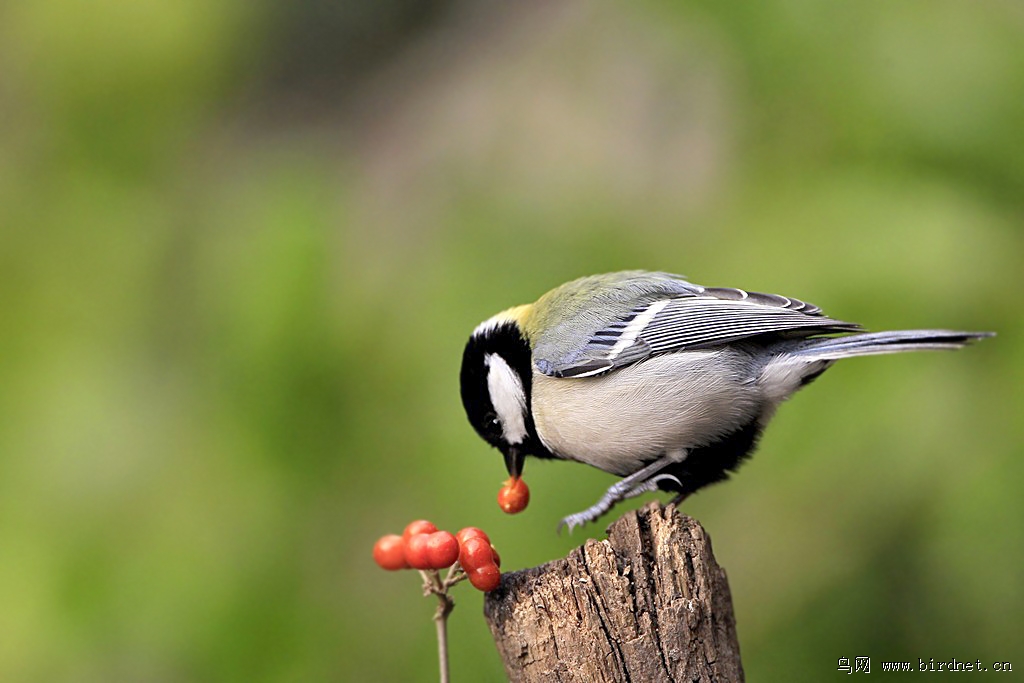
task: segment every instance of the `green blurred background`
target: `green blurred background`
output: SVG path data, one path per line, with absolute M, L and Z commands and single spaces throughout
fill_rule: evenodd
M 683 272 L 697 282 L 792 294 L 872 329 L 925 326 L 996 330 L 1001 336 L 959 353 L 849 360 L 782 409 L 757 454 L 734 481 L 692 497 L 684 509 L 705 524 L 731 580 L 745 666 L 751 681 L 818 680 L 839 676 L 837 658 L 1005 660 L 1024 671 L 1024 424 L 1020 386 L 1024 380 L 1024 12 L 1018 3 L 993 0 L 690 2 L 244 2 L 236 0 L 37 0 L 0 5 L 0 681 L 430 681 L 436 678 L 431 609 L 413 575 L 380 572 L 369 559 L 373 539 L 421 516 L 453 530 L 473 523 L 489 530 L 510 570 L 560 557 L 604 526 L 559 538 L 555 521 L 592 503 L 613 478 L 576 464 L 528 462 L 533 504 L 520 516 L 505 518 L 494 503 L 503 465 L 464 422 L 456 379 L 464 340 L 479 320 L 580 274 L 635 267 Z M 481 596 L 464 585 L 451 624 L 455 681 L 501 680 L 501 666 L 480 613 Z

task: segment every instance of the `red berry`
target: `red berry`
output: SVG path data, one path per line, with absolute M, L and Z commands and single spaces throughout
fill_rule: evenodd
M 466 527 L 459 531 L 456 536 L 460 545 L 470 538 L 479 537 L 491 542 L 488 536 L 484 531 L 476 527 Z
M 497 550 L 491 545 L 492 554 L 494 563 L 500 568 L 501 564 L 501 560 Z
M 382 537 L 375 543 L 373 550 L 373 557 L 376 563 L 385 570 L 391 571 L 409 568 L 409 564 L 406 562 L 404 554 L 404 541 L 402 537 L 394 534 L 390 534 Z
M 426 549 L 431 568 L 436 569 L 448 568 L 457 561 L 460 551 L 460 547 L 456 537 L 447 531 L 437 531 L 427 536 Z
M 496 564 L 491 563 L 478 567 L 467 573 L 470 583 L 476 588 L 484 592 L 489 592 L 495 590 L 500 585 L 501 573 Z
M 420 534 L 429 534 L 437 531 L 437 527 L 432 523 L 426 520 L 416 520 L 407 525 L 403 533 L 403 537 L 407 542 L 412 536 Z
M 517 477 L 507 480 L 498 495 L 498 502 L 499 506 L 505 513 L 512 514 L 520 512 L 526 508 L 529 502 L 529 490 L 524 481 Z
M 427 534 L 416 534 L 409 537 L 405 542 L 405 546 L 404 557 L 409 566 L 416 569 L 429 569 L 433 568 L 429 554 L 428 547 L 428 539 L 431 537 Z
M 493 563 L 493 553 L 490 543 L 485 539 L 477 537 L 473 537 L 466 540 L 461 546 L 460 550 L 459 561 L 464 570 L 468 573 L 477 568 Z

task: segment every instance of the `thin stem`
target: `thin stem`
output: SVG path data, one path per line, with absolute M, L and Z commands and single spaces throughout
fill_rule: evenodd
M 467 575 L 462 569 L 459 563 L 457 562 L 450 567 L 447 575 L 443 582 L 442 586 L 445 591 L 449 588 L 466 579 L 467 579 Z
M 451 611 L 454 605 L 447 596 L 443 597 L 439 596 L 440 603 L 434 617 L 438 643 L 438 649 L 440 672 L 440 683 L 450 683 L 447 640 L 447 618 Z
M 433 618 L 436 628 L 441 683 L 449 683 L 450 679 L 448 656 L 447 629 L 447 619 L 454 606 L 454 602 L 449 596 L 447 592 L 448 587 L 458 581 L 453 566 L 443 583 L 437 571 L 420 571 L 424 581 L 424 595 L 433 594 L 438 597 L 438 606 Z

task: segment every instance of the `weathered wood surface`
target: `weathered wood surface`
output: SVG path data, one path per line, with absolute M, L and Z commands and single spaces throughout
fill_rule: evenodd
M 512 683 L 628 681 L 635 683 L 676 682 L 743 681 L 743 676 L 730 593 L 725 572 L 714 560 L 709 537 L 700 525 L 671 506 L 662 507 L 656 503 L 621 517 L 609 527 L 606 541 L 589 540 L 560 560 L 503 576 L 502 586 L 485 599 L 485 615 Z

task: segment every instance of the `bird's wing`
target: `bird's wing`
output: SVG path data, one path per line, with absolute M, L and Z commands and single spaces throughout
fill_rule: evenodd
M 643 360 L 653 355 L 689 349 L 712 347 L 760 335 L 771 334 L 802 336 L 859 330 L 860 326 L 825 317 L 814 304 L 778 295 L 759 293 L 729 288 L 706 288 L 693 285 L 700 291 L 679 293 L 650 300 L 646 299 L 623 315 L 585 336 L 583 343 L 557 357 L 544 353 L 545 345 L 539 342 L 534 350 L 535 365 L 540 372 L 553 377 L 576 378 L 599 375 Z

